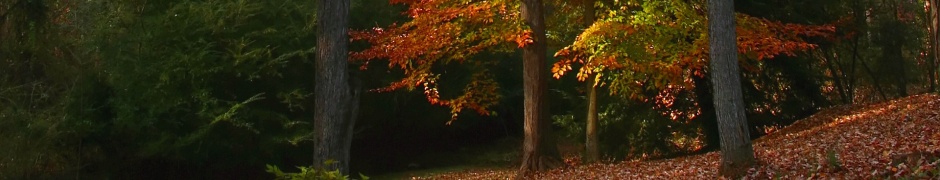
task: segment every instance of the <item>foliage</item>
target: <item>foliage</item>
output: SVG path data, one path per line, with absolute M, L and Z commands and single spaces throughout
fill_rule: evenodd
M 594 4 L 602 10 L 602 18 L 583 31 L 574 42 L 554 54 L 559 60 L 552 67 L 554 78 L 560 78 L 572 71 L 577 70 L 575 77 L 580 81 L 584 81 L 589 77 L 594 77 L 594 86 L 607 86 L 611 94 L 628 98 L 636 104 L 652 103 L 650 110 L 668 117 L 663 119 L 688 123 L 694 120 L 702 122 L 706 136 L 717 136 L 717 131 L 708 131 L 711 115 L 710 102 L 702 101 L 711 99 L 710 86 L 695 79 L 704 79 L 708 45 L 707 28 L 703 1 L 624 1 Z M 787 123 L 828 104 L 825 99 L 813 94 L 820 94 L 818 89 L 812 89 L 814 84 L 821 80 L 811 71 L 806 71 L 805 61 L 793 57 L 817 48 L 818 38 L 824 42 L 834 40 L 835 27 L 829 24 L 819 25 L 808 25 L 787 23 L 741 14 L 736 16 L 739 51 L 742 57 L 740 63 L 744 70 L 742 82 L 747 102 L 747 112 L 754 127 L 773 126 Z M 678 125 L 677 131 L 689 132 L 689 124 Z M 715 149 L 718 142 L 710 141 L 706 144 Z
M 316 1 L 286 0 L 260 1 L 241 0 L 103 1 L 43 0 L 0 0 L 0 143 L 0 179 L 134 179 L 143 176 L 170 179 L 264 178 L 268 176 L 256 166 L 266 163 L 293 167 L 310 155 L 311 79 Z M 925 91 L 929 77 L 936 77 L 936 60 L 928 57 L 923 1 L 883 0 L 834 1 L 795 0 L 787 1 L 736 1 L 743 87 L 751 129 L 782 142 L 761 142 L 770 165 L 755 170 L 761 177 L 804 178 L 844 177 L 909 178 L 937 177 L 936 151 L 920 149 L 909 140 L 931 148 L 937 143 L 931 107 L 923 106 L 909 114 L 888 113 L 890 109 L 906 109 L 903 103 L 880 112 L 873 106 L 847 106 L 826 110 L 816 117 L 838 117 L 843 124 L 831 125 L 850 140 L 834 141 L 834 135 L 818 129 L 800 136 L 801 131 L 831 124 L 815 118 L 780 129 L 794 120 L 831 105 L 879 101 Z M 398 152 L 410 156 L 438 150 L 433 146 L 457 149 L 468 139 L 477 142 L 521 134 L 521 84 L 518 47 L 526 44 L 530 33 L 521 22 L 518 2 L 506 0 L 484 1 L 455 0 L 435 1 L 395 0 L 353 0 L 351 28 L 382 27 L 353 32 L 352 64 L 361 65 L 364 85 L 382 91 L 419 89 L 423 94 L 365 93 L 352 164 L 371 170 L 396 171 L 390 165 L 409 158 L 378 158 L 366 156 Z M 552 108 L 556 125 L 567 131 L 568 138 L 583 139 L 583 88 L 577 82 L 598 73 L 595 85 L 616 95 L 601 98 L 603 148 L 611 159 L 637 159 L 663 157 L 696 150 L 707 128 L 710 92 L 702 80 L 707 46 L 703 0 L 637 1 L 594 1 L 598 21 L 584 23 L 582 1 L 552 1 L 545 1 L 549 49 L 556 52 L 552 85 Z M 672 177 L 687 175 L 714 166 L 709 156 L 581 167 L 588 170 L 568 170 L 560 176 L 592 177 L 590 172 L 628 172 Z M 449 107 L 450 116 L 481 119 L 440 127 L 448 112 L 419 101 Z M 483 178 L 511 177 L 513 172 L 473 171 Z M 512 162 L 512 154 L 496 154 L 491 161 Z M 898 139 L 896 144 L 873 143 L 876 138 Z M 371 152 L 370 145 L 389 147 L 387 151 Z M 924 117 L 905 119 L 920 123 L 913 126 L 895 117 Z M 854 131 L 884 135 L 861 138 Z M 807 168 L 837 166 L 840 171 Z M 916 135 L 898 135 L 886 128 Z M 648 165 L 649 171 L 631 171 Z M 838 130 L 850 126 L 857 130 Z
M 409 91 L 421 86 L 428 100 L 432 104 L 450 107 L 453 119 L 464 109 L 470 109 L 485 115 L 491 114 L 490 107 L 500 100 L 498 85 L 487 70 L 497 63 L 494 59 L 485 59 L 484 52 L 512 52 L 516 47 L 508 43 L 515 42 L 521 47 L 528 36 L 519 20 L 518 5 L 513 1 L 392 1 L 394 3 L 404 3 L 410 8 L 405 12 L 412 20 L 400 25 L 394 24 L 387 28 L 377 27 L 367 31 L 350 32 L 352 40 L 363 40 L 372 45 L 370 48 L 353 53 L 351 57 L 365 62 L 361 69 L 365 69 L 370 62 L 378 60 L 388 60 L 388 67 L 402 69 L 405 77 L 385 87 L 372 91 L 385 92 L 405 88 Z M 452 63 L 460 64 L 470 70 L 470 77 L 460 95 L 442 96 L 438 87 L 443 68 Z
M 585 123 L 580 121 L 576 121 L 573 113 L 567 113 L 569 114 L 556 115 L 552 116 L 553 125 L 561 127 L 564 130 L 561 132 L 559 132 L 560 136 L 570 139 L 583 139 L 584 134 L 585 130 Z
M 160 116 L 171 115 L 185 119 L 206 119 L 209 124 L 227 120 L 233 125 L 250 130 L 255 122 L 239 121 L 240 117 L 248 117 L 253 115 L 232 116 L 246 103 L 260 100 L 262 94 L 276 95 L 285 109 L 302 109 L 301 104 L 295 104 L 307 96 L 305 86 L 298 85 L 282 87 L 275 89 L 240 89 L 230 88 L 240 85 L 263 84 L 268 81 L 285 79 L 284 76 L 298 70 L 286 68 L 291 64 L 301 64 L 311 51 L 309 42 L 299 41 L 311 37 L 313 28 L 310 24 L 312 17 L 306 12 L 312 3 L 302 3 L 287 1 L 250 2 L 246 1 L 214 2 L 187 1 L 180 3 L 153 3 L 137 5 L 143 15 L 139 17 L 116 17 L 101 20 L 102 26 L 118 26 L 121 31 L 114 34 L 96 34 L 101 44 L 101 53 L 111 74 L 108 78 L 110 85 L 117 90 L 113 100 L 118 122 L 134 119 L 134 124 L 154 124 L 173 123 L 164 121 Z M 273 17 L 281 17 L 284 23 L 264 25 L 265 20 Z M 256 109 L 257 113 L 272 110 Z M 141 92 L 145 94 L 130 94 L 125 92 Z M 130 125 L 136 128 L 146 128 L 146 126 Z M 275 116 L 273 120 L 287 120 Z M 120 4 L 109 8 L 121 8 Z M 179 111 L 184 108 L 195 111 Z
M 286 148 L 264 149 L 288 143 L 302 143 L 308 136 L 309 123 L 299 120 L 306 116 L 307 97 L 312 86 L 303 76 L 312 68 L 305 60 L 312 50 L 313 17 L 309 12 L 314 2 L 289 0 L 256 2 L 244 1 L 82 1 L 36 1 L 24 0 L 13 3 L 27 7 L 42 7 L 47 11 L 25 11 L 43 16 L 28 16 L 27 31 L 35 34 L 1 31 L 27 35 L 25 41 L 5 41 L 19 44 L 4 44 L 3 52 L 27 52 L 22 47 L 30 48 L 29 55 L 10 57 L 2 60 L 4 69 L 9 67 L 15 71 L 4 71 L 0 85 L 1 99 L 11 98 L 9 107 L 4 99 L 0 110 L 5 130 L 1 132 L 10 152 L 0 159 L 20 161 L 25 163 L 2 163 L 4 176 L 7 172 L 28 177 L 41 174 L 51 177 L 81 172 L 86 177 L 110 178 L 130 177 L 161 170 L 167 172 L 160 176 L 193 176 L 189 171 L 202 168 L 203 176 L 251 176 L 253 172 L 221 173 L 248 164 L 257 164 L 263 159 L 279 158 Z M 29 111 L 18 110 L 21 102 L 35 103 Z M 33 74 L 34 79 L 12 80 L 23 76 L 16 74 Z M 6 171 L 6 168 L 21 168 L 26 170 Z
M 574 43 L 557 52 L 554 56 L 562 58 L 552 66 L 556 79 L 572 70 L 572 63 L 584 64 L 577 73 L 578 80 L 583 81 L 592 74 L 598 74 L 596 86 L 609 82 L 611 93 L 632 97 L 641 98 L 644 89 L 664 89 L 674 86 L 689 89 L 693 88 L 690 76 L 703 76 L 705 61 L 707 57 L 707 26 L 702 4 L 683 1 L 650 1 L 640 2 L 626 1 L 609 8 L 610 16 L 596 22 L 582 33 Z M 831 26 L 814 26 L 782 23 L 740 14 L 737 16 L 739 52 L 754 60 L 769 59 L 781 54 L 792 56 L 797 52 L 817 47 L 805 41 L 801 37 L 827 37 L 835 28 Z M 743 63 L 744 70 L 757 71 L 748 63 Z M 617 11 L 622 9 L 630 11 Z
M 68 100 L 75 94 L 70 91 L 81 77 L 72 74 L 95 68 L 89 63 L 74 55 L 81 52 L 76 46 L 81 39 L 63 38 L 77 31 L 69 28 L 65 18 L 68 13 L 67 9 L 74 3 L 52 0 L 0 0 L 0 143 L 0 179 L 50 179 L 61 178 L 80 169 L 74 161 L 83 154 L 71 150 L 71 144 L 75 138 L 71 136 L 74 130 L 64 120 L 70 116 L 66 113 Z
M 654 109 L 653 101 L 638 102 L 625 98 L 613 97 L 612 101 L 607 103 L 600 107 L 599 118 L 599 135 L 602 155 L 609 160 L 628 160 L 651 159 L 666 157 L 679 153 L 686 153 L 700 149 L 702 145 L 696 142 L 701 135 L 696 131 L 694 124 L 671 120 L 669 112 Z M 570 139 L 584 139 L 584 120 L 576 120 L 573 113 L 553 116 L 554 124 L 562 128 L 561 134 Z
M 281 170 L 276 166 L 272 165 L 266 165 L 266 172 L 273 174 L 277 180 L 349 180 L 348 175 L 344 175 L 338 170 L 319 170 L 314 167 L 302 167 L 304 166 L 296 167 L 301 171 L 294 173 L 286 173 Z M 359 174 L 361 180 L 367 180 L 370 178 L 365 175 Z M 329 164 L 332 162 L 326 162 L 323 164 Z

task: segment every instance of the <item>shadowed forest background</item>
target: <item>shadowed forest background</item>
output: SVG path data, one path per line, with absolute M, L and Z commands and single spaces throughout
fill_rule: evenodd
M 279 166 L 286 172 L 323 162 L 314 162 L 314 78 L 318 22 L 316 0 L 109 0 L 0 0 L 0 179 L 273 179 L 265 165 Z M 352 0 L 349 13 L 349 80 L 361 91 L 349 155 L 349 173 L 397 179 L 416 171 L 451 171 L 469 168 L 514 168 L 520 164 L 523 136 L 523 47 L 531 33 L 518 16 L 519 1 L 469 1 Z M 719 150 L 718 124 L 707 70 L 708 48 L 705 0 L 620 0 L 576 1 L 544 0 L 547 46 L 547 113 L 565 161 L 583 161 L 590 106 L 596 108 L 599 161 L 604 163 L 673 158 Z M 873 103 L 937 91 L 937 14 L 930 0 L 738 0 L 734 2 L 742 90 L 750 138 L 757 139 L 827 108 Z

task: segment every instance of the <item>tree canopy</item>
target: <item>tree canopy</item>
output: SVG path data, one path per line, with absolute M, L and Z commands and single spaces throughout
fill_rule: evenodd
M 169 179 L 269 179 L 273 176 L 384 174 L 477 163 L 481 166 L 519 167 L 520 172 L 545 170 L 566 165 L 576 166 L 586 148 L 597 150 L 585 162 L 639 161 L 705 153 L 721 148 L 718 107 L 711 102 L 723 97 L 712 88 L 708 4 L 706 0 L 484 0 L 352 0 L 348 1 L 250 0 L 85 1 L 65 0 L 0 0 L 0 143 L 0 179 L 135 179 L 142 177 Z M 740 89 L 749 139 L 771 134 L 820 110 L 878 102 L 938 90 L 938 12 L 935 1 L 873 0 L 797 0 L 789 1 L 733 1 L 733 18 Z M 344 146 L 327 146 L 317 142 L 335 139 L 342 133 Z

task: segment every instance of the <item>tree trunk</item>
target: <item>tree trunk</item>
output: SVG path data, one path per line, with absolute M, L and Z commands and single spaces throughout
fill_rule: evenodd
M 598 126 L 597 97 L 597 90 L 595 86 L 594 87 L 596 75 L 592 75 L 587 82 L 588 88 L 588 98 L 586 124 L 586 135 L 585 144 L 586 148 L 585 157 L 584 161 L 589 163 L 598 161 L 600 157 L 599 149 Z
M 879 66 L 878 72 L 887 76 L 889 81 L 894 81 L 893 85 L 896 87 L 897 97 L 905 97 L 908 95 L 907 90 L 906 69 L 904 65 L 905 61 L 903 57 L 903 42 L 906 38 L 904 33 L 905 31 L 905 25 L 895 19 L 891 19 L 886 22 L 882 22 L 880 26 L 877 42 L 882 46 L 881 50 L 882 54 L 878 62 L 875 64 Z
M 834 63 L 836 57 L 833 53 L 823 50 L 824 55 L 822 59 L 823 59 L 823 63 L 827 65 L 828 71 L 829 71 L 836 86 L 837 91 L 842 100 L 844 104 L 850 104 L 851 100 L 847 93 L 848 90 L 847 85 L 843 84 L 842 77 L 844 77 L 845 72 L 835 68 Z
M 521 11 L 526 23 L 531 30 L 531 37 L 532 43 L 523 46 L 524 112 L 524 130 L 525 134 L 521 166 L 517 177 L 522 178 L 532 172 L 550 169 L 562 165 L 561 160 L 552 131 L 552 127 L 547 115 L 545 96 L 547 85 L 546 79 L 549 74 L 547 70 L 546 61 L 547 56 L 545 27 L 541 0 L 523 0 Z
M 857 64 L 860 60 L 859 48 L 860 44 L 860 38 L 862 37 L 863 31 L 864 26 L 867 26 L 864 13 L 862 9 L 861 3 L 858 1 L 854 1 L 852 5 L 852 14 L 854 18 L 855 24 L 856 34 L 853 38 L 852 53 L 852 64 L 850 70 L 852 71 L 850 72 L 851 78 L 849 79 L 850 85 L 849 95 L 852 99 L 852 104 L 856 103 L 855 96 L 856 86 L 858 81 Z
M 710 60 L 710 77 L 712 82 L 714 95 L 714 102 L 721 140 L 721 163 L 719 172 L 723 176 L 736 178 L 745 174 L 747 169 L 756 162 L 751 143 L 744 110 L 744 104 L 740 81 L 740 77 L 737 56 L 737 51 L 733 4 L 732 0 L 709 0 L 708 4 Z
M 858 38 L 862 35 L 856 35 L 853 39 L 853 50 L 851 70 L 850 75 L 851 75 L 849 79 L 850 83 L 850 86 L 848 92 L 849 92 L 849 96 L 851 99 L 851 104 L 855 104 L 856 100 L 855 99 L 855 88 L 858 80 L 857 75 L 857 63 L 859 60 L 859 42 L 860 38 Z
M 319 19 L 317 35 L 317 56 L 315 60 L 315 105 L 314 126 L 316 135 L 314 155 L 314 166 L 323 169 L 332 170 L 337 169 L 344 174 L 348 174 L 349 156 L 349 150 L 351 142 L 351 128 L 353 124 L 352 117 L 358 103 L 354 102 L 352 97 L 355 93 L 350 91 L 349 82 L 349 75 L 347 71 L 348 41 L 347 33 L 349 16 L 348 12 L 350 4 L 348 0 L 320 0 L 318 6 L 317 15 Z
M 586 82 L 588 90 L 587 93 L 588 98 L 586 123 L 585 156 L 584 161 L 589 163 L 596 162 L 600 158 L 598 133 L 597 129 L 598 125 L 597 98 L 597 89 L 595 79 L 597 75 L 596 74 L 589 76 L 588 81 Z M 595 9 L 593 0 L 586 0 L 583 5 L 585 9 L 583 20 L 585 24 L 585 29 L 589 28 L 595 20 Z
M 938 70 L 937 61 L 940 61 L 940 37 L 938 33 L 938 28 L 940 28 L 940 7 L 938 7 L 940 0 L 927 0 L 929 13 L 928 11 L 928 30 L 930 50 L 931 57 L 927 58 L 931 67 L 930 68 L 928 78 L 930 84 L 929 86 L 931 91 L 934 92 L 938 89 L 936 88 L 937 80 L 937 75 Z
M 695 85 L 695 90 L 696 100 L 699 104 L 701 114 L 695 117 L 695 121 L 699 122 L 703 130 L 703 134 L 705 137 L 705 145 L 700 152 L 706 152 L 719 149 L 721 147 L 720 134 L 718 128 L 718 124 L 715 115 L 715 110 L 713 102 L 713 94 L 710 88 L 712 88 L 708 83 L 706 77 L 693 76 L 693 82 Z
M 873 85 L 879 94 L 882 99 L 883 100 L 887 100 L 887 98 L 886 94 L 882 88 L 878 77 L 874 71 L 868 66 L 866 62 L 862 61 L 861 63 L 872 79 L 873 81 Z

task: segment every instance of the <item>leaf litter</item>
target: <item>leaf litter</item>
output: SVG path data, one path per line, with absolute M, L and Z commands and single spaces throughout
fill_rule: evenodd
M 755 155 L 759 161 L 756 166 L 749 169 L 745 179 L 893 179 L 902 178 L 925 179 L 940 179 L 938 167 L 940 163 L 940 96 L 933 94 L 922 94 L 884 102 L 861 105 L 845 105 L 826 109 L 784 128 L 753 141 Z M 679 178 L 702 179 L 719 179 L 717 172 L 720 158 L 718 152 L 710 152 L 705 154 L 668 159 L 644 161 L 627 161 L 612 163 L 579 164 L 576 155 L 566 155 L 569 166 L 533 175 L 535 179 L 673 179 Z M 514 179 L 516 170 L 512 168 L 493 168 L 491 169 L 475 169 L 411 178 L 414 179 Z

